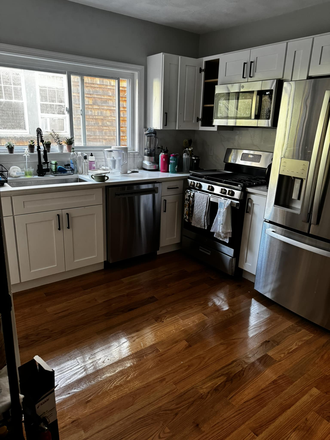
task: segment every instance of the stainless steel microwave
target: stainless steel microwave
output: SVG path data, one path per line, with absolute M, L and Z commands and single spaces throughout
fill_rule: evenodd
M 278 97 L 280 97 L 281 91 L 282 81 L 276 80 L 268 80 L 266 81 L 260 81 L 235 84 L 221 85 L 217 85 L 215 89 L 214 112 L 214 119 L 213 124 L 219 126 L 235 126 L 258 127 L 274 127 L 277 123 L 277 117 L 279 109 Z

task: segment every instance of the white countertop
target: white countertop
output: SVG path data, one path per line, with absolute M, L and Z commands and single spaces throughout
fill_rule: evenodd
M 264 195 L 262 196 L 267 196 L 268 190 L 267 186 L 258 186 L 254 187 L 251 187 L 246 189 L 247 193 L 253 194 Z
M 123 174 L 116 175 L 108 174 L 109 178 L 108 181 L 99 183 L 94 181 L 90 176 L 80 175 L 74 175 L 87 181 L 85 182 L 77 182 L 61 184 L 51 184 L 16 187 L 12 187 L 7 184 L 0 188 L 0 197 L 6 196 L 21 195 L 27 194 L 32 192 L 36 192 L 40 193 L 45 192 L 54 192 L 81 189 L 94 188 L 117 185 L 129 184 L 155 181 L 159 182 L 186 179 L 189 175 L 189 173 L 166 173 L 155 171 L 151 171 L 139 170 L 139 173 Z M 44 177 L 55 179 L 58 177 L 51 177 L 47 175 Z M 68 177 L 70 176 L 63 175 L 63 177 Z M 15 181 L 21 178 L 16 178 Z

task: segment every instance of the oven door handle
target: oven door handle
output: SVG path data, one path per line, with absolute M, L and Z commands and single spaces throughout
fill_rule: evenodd
M 210 198 L 210 202 L 220 203 L 218 202 L 221 200 L 228 200 L 228 198 L 220 197 L 211 196 Z M 231 200 L 231 206 L 234 207 L 238 209 L 240 207 L 240 203 L 239 201 Z

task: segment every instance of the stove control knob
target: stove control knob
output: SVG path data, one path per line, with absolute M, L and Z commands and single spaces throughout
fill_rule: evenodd
M 228 193 L 229 196 L 234 196 L 235 194 L 236 193 L 232 190 L 229 190 Z
M 195 187 L 196 185 L 196 188 L 201 189 L 202 188 L 202 184 L 200 183 L 196 183 Z
M 227 190 L 223 188 L 220 190 L 221 195 L 222 194 L 226 194 L 227 192 Z
M 208 188 L 209 191 L 214 191 L 214 187 L 211 185 L 209 185 Z
M 194 187 L 195 186 L 195 182 L 194 181 L 190 181 L 189 185 L 191 186 L 189 187 Z

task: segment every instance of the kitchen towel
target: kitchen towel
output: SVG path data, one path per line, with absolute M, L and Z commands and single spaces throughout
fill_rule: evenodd
M 217 213 L 210 231 L 214 233 L 214 237 L 227 243 L 229 242 L 229 239 L 232 235 L 231 209 L 231 200 L 221 198 L 218 202 L 218 208 Z
M 187 222 L 191 223 L 193 214 L 194 198 L 194 191 L 192 191 L 188 189 L 188 190 L 185 191 L 184 213 L 184 220 Z
M 195 192 L 194 197 L 194 201 L 192 221 L 191 225 L 199 228 L 207 229 L 209 222 L 209 196 L 210 195 L 198 192 Z

